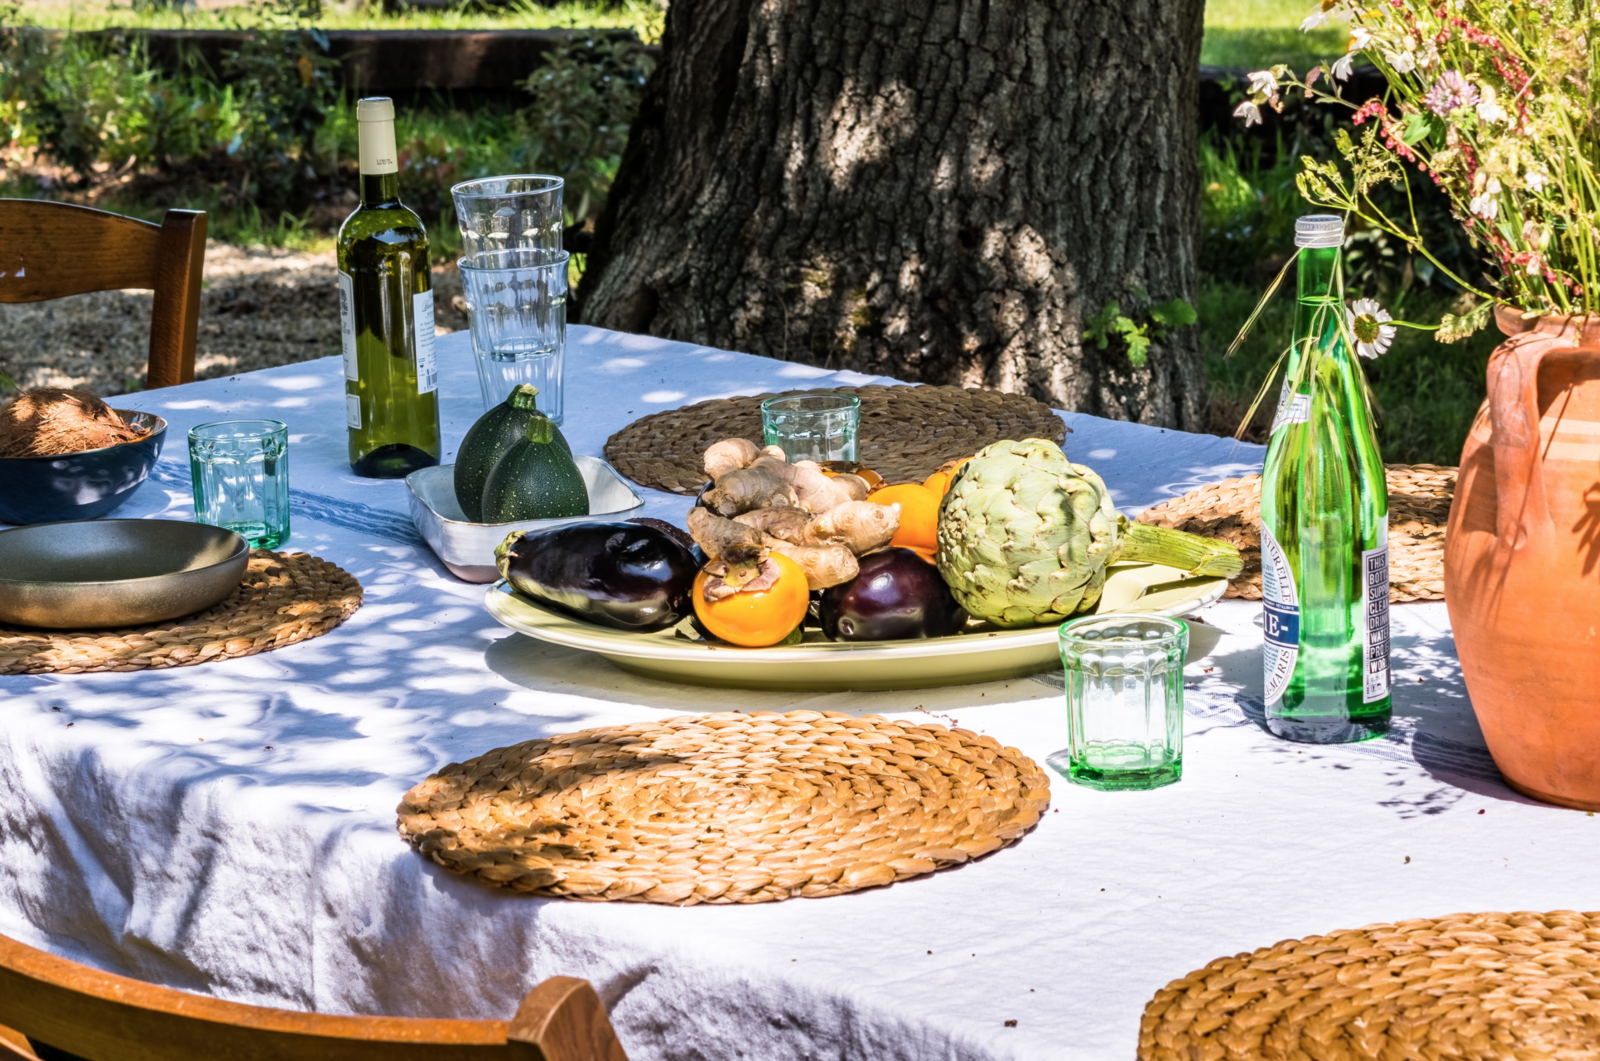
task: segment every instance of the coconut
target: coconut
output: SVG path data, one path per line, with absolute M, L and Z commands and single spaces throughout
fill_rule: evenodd
M 144 432 L 131 426 L 99 398 L 85 391 L 45 387 L 24 392 L 0 409 L 0 457 L 56 456 L 106 447 L 141 438 Z

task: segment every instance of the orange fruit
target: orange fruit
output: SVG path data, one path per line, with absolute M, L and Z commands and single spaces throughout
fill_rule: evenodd
M 936 535 L 941 494 L 923 484 L 903 483 L 882 488 L 870 494 L 868 500 L 880 504 L 900 504 L 900 515 L 898 527 L 890 545 L 910 548 L 930 555 L 937 549 Z
M 969 457 L 947 462 L 925 480 L 923 484 L 941 497 L 948 491 L 959 468 L 973 458 Z
M 766 647 L 782 641 L 799 626 L 808 611 L 810 599 L 807 577 L 799 565 L 786 556 L 774 552 L 769 556 L 780 568 L 779 580 L 769 589 L 755 592 L 740 592 L 716 601 L 707 601 L 702 590 L 709 576 L 703 569 L 696 576 L 691 593 L 692 601 L 697 617 L 710 633 L 727 642 L 745 647 Z

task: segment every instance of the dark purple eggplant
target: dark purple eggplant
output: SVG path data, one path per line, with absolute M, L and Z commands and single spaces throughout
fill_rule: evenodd
M 892 640 L 948 636 L 961 632 L 969 616 L 958 604 L 936 568 L 910 549 L 894 548 L 861 557 L 859 574 L 853 580 L 821 591 L 820 615 L 823 632 L 830 640 L 857 641 Z
M 626 522 L 585 521 L 538 532 L 512 534 L 497 550 L 498 567 L 513 589 L 535 601 L 585 621 L 626 631 L 649 632 L 671 627 L 692 611 L 690 593 L 698 568 L 690 554 L 673 536 L 652 527 Z

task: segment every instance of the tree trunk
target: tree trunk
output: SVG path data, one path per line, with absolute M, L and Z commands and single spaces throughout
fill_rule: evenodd
M 1027 393 L 1064 409 L 1199 430 L 1205 400 L 1197 328 L 1180 328 L 1151 345 L 1147 366 L 1135 369 L 1120 333 L 1100 348 L 1085 323 L 1114 300 L 1134 323 L 1150 323 L 1147 306 L 1180 297 L 1194 304 L 1198 197 L 1195 136 L 1202 0 L 672 0 L 659 70 L 648 87 L 581 284 L 581 314 L 589 323 L 836 368 Z

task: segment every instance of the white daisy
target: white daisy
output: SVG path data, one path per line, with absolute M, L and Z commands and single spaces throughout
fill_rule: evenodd
M 1392 316 L 1373 299 L 1356 299 L 1347 310 L 1347 324 L 1356 341 L 1356 350 L 1360 356 L 1370 359 L 1378 358 L 1389 349 L 1397 330 L 1396 325 L 1385 323 L 1392 320 Z
M 1328 12 L 1319 7 L 1303 20 L 1300 26 L 1301 32 L 1308 32 L 1322 26 L 1328 17 Z
M 1333 64 L 1332 75 L 1336 80 L 1345 81 L 1351 76 L 1353 69 L 1354 53 L 1350 52 L 1341 57 Z
M 1363 27 L 1357 26 L 1352 28 L 1350 41 L 1347 50 L 1352 51 L 1366 50 L 1372 42 L 1374 36 Z
M 1246 101 L 1238 105 L 1232 113 L 1234 117 L 1245 119 L 1245 128 L 1261 123 L 1261 117 L 1259 108 L 1254 102 Z

